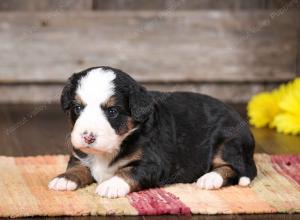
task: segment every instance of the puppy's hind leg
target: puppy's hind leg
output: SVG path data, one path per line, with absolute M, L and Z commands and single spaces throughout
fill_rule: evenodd
M 197 185 L 201 188 L 204 189 L 218 189 L 227 184 L 229 180 L 236 177 L 236 172 L 228 165 L 225 164 L 218 167 L 215 167 L 211 172 L 207 173 L 199 178 L 197 181 Z
M 211 169 L 212 171 L 204 175 L 198 179 L 197 183 L 201 188 L 206 189 L 216 189 L 220 188 L 225 185 L 230 185 L 237 184 L 241 186 L 248 186 L 253 178 L 256 176 L 256 167 L 253 158 L 253 153 L 254 145 L 253 141 L 250 136 L 248 143 L 244 143 L 239 139 L 233 139 L 226 141 L 222 144 L 217 147 L 214 153 L 212 160 Z

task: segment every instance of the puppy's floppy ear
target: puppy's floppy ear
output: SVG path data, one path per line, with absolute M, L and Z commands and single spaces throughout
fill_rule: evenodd
M 153 111 L 154 107 L 154 103 L 153 99 L 146 89 L 143 87 L 138 85 L 131 88 L 129 94 L 129 106 L 132 118 L 136 121 L 139 122 L 144 122 L 149 116 Z
M 72 98 L 72 93 L 74 86 L 72 82 L 74 77 L 74 75 L 72 75 L 68 80 L 62 91 L 61 97 L 60 100 L 61 107 L 64 112 L 66 112 L 71 108 Z

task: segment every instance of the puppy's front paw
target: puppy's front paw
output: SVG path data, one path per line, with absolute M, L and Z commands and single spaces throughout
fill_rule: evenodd
M 77 187 L 78 186 L 77 183 L 74 182 L 65 178 L 66 177 L 57 177 L 55 178 L 49 182 L 48 187 L 50 189 L 60 191 L 68 191 L 75 190 Z
M 216 172 L 209 172 L 202 176 L 197 180 L 197 184 L 200 188 L 205 189 L 218 189 L 222 187 L 224 181 L 221 175 Z
M 96 189 L 96 193 L 102 197 L 113 198 L 123 197 L 127 195 L 130 191 L 130 187 L 128 183 L 123 179 L 121 177 L 115 176 L 105 181 L 98 185 Z

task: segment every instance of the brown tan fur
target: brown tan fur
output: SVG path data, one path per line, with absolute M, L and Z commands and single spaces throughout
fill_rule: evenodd
M 76 103 L 81 105 L 85 105 L 85 104 L 79 95 L 76 95 L 75 98 Z
M 125 167 L 120 169 L 116 172 L 116 176 L 120 177 L 126 181 L 130 187 L 130 191 L 135 191 L 140 190 L 140 186 L 138 182 L 134 180 L 130 174 L 132 167 Z
M 111 96 L 102 106 L 106 108 L 108 108 L 114 106 L 116 102 L 116 97 L 115 96 Z
M 130 173 L 132 168 L 131 166 L 126 166 L 126 165 L 124 166 L 119 168 L 115 175 L 120 177 L 124 179 L 129 185 L 132 192 L 133 191 L 140 190 L 140 187 L 138 182 L 133 179 Z M 141 159 L 143 153 L 141 149 L 138 149 L 138 150 L 117 162 L 117 163 L 121 163 L 125 160 L 127 164 L 131 163 L 132 162 L 137 161 Z
M 132 191 L 133 190 L 139 190 L 140 188 L 139 184 L 132 178 L 130 174 L 132 167 L 130 166 L 125 166 L 133 162 L 141 159 L 142 155 L 142 151 L 143 150 L 139 149 L 127 156 L 123 158 L 119 159 L 115 161 L 114 160 L 117 153 L 107 154 L 105 156 L 100 152 L 95 150 L 95 152 L 87 152 L 82 149 L 80 150 L 76 149 L 76 153 L 77 155 L 79 150 L 82 153 L 93 153 L 113 162 L 112 166 L 116 166 L 119 167 L 115 174 L 115 175 L 120 177 L 124 179 L 129 185 Z M 78 184 L 78 187 L 83 187 L 90 184 L 94 182 L 94 180 L 92 176 L 89 168 L 81 164 L 80 161 L 75 161 L 73 162 L 69 162 L 69 166 L 64 174 L 59 175 L 58 177 L 64 177 Z M 90 150 L 92 149 L 87 149 Z
M 80 148 L 81 151 L 87 154 L 92 154 L 100 157 L 106 160 L 107 161 L 112 161 L 118 153 L 119 151 L 119 149 L 114 149 L 114 151 L 112 152 L 102 151 L 98 149 L 90 148 L 86 147 L 84 148 Z
M 134 124 L 132 119 L 133 118 L 129 117 L 128 118 L 125 125 L 117 132 L 119 135 L 126 135 L 128 132 L 129 131 L 133 129 L 134 128 Z
M 222 144 L 219 148 L 212 161 L 212 171 L 216 172 L 221 175 L 223 179 L 225 184 L 231 178 L 235 177 L 236 175 L 236 173 L 227 162 L 223 160 L 222 156 L 222 152 L 224 147 Z
M 126 122 L 127 127 L 127 131 L 132 130 L 135 126 L 132 118 L 130 116 L 127 120 L 127 124 Z
M 78 188 L 83 187 L 90 184 L 94 182 L 94 180 L 88 167 L 84 166 L 78 162 L 79 163 L 75 163 L 66 170 L 66 172 L 58 176 L 59 178 L 63 177 L 76 183 L 78 187 Z

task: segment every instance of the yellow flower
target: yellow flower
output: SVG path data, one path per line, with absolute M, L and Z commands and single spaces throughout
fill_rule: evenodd
M 263 127 L 270 125 L 274 118 L 280 111 L 277 98 L 274 98 L 275 95 L 271 93 L 265 92 L 257 95 L 253 97 L 252 98 L 249 103 L 247 108 L 249 117 L 250 117 L 250 124 L 253 125 L 258 128 Z
M 286 134 L 291 134 L 295 135 L 300 134 L 300 116 L 295 115 L 286 113 L 282 113 L 275 117 L 274 122 L 275 125 L 277 129 L 277 131 Z
M 275 109 L 272 110 L 272 118 L 269 124 L 269 127 L 273 128 L 277 126 L 274 123 L 274 118 L 283 111 L 281 107 L 280 108 L 280 103 L 282 100 L 286 95 L 290 89 L 290 84 L 282 84 L 278 89 L 274 89 L 274 90 L 270 92 L 270 94 L 272 97 L 274 103 L 273 106 L 269 106 Z
M 287 85 L 288 89 L 287 93 L 282 99 L 279 103 L 279 106 L 281 110 L 282 108 L 282 113 L 277 115 L 272 123 L 276 126 L 278 132 L 281 132 L 287 134 L 294 134 L 292 135 L 300 134 L 300 79 L 297 79 Z
M 270 92 L 264 92 L 257 95 L 253 97 L 250 101 L 248 105 L 248 114 L 250 119 L 250 123 L 256 127 L 263 127 L 268 126 L 273 128 L 276 127 L 277 131 L 285 134 L 291 134 L 295 135 L 300 134 L 300 78 L 299 78 L 286 84 L 281 85 L 279 88 L 274 90 Z
M 293 90 L 289 91 L 287 95 L 284 97 L 282 99 L 279 103 L 280 108 L 284 111 L 289 112 L 287 113 L 299 115 L 300 113 L 300 85 L 299 83 L 299 88 L 293 88 Z

